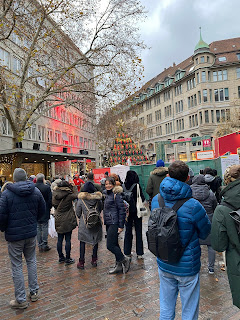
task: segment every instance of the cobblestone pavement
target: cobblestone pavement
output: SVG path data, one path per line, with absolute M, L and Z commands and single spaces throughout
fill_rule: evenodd
M 75 319 L 80 320 L 119 320 L 124 319 L 131 320 L 140 319 L 157 320 L 159 316 L 159 282 L 156 262 L 154 257 L 147 249 L 146 237 L 144 235 L 145 259 L 140 261 L 136 260 L 135 247 L 133 247 L 133 257 L 130 271 L 126 274 L 108 275 L 109 266 L 114 265 L 114 256 L 106 250 L 105 239 L 101 243 L 99 249 L 99 260 L 97 269 L 91 267 L 91 247 L 87 245 L 85 270 L 77 270 L 76 264 L 68 266 L 58 264 L 58 258 L 56 250 L 56 239 L 50 239 L 49 243 L 52 247 L 52 251 L 41 253 L 37 252 L 38 277 L 41 290 L 41 297 L 37 302 L 31 303 L 26 310 L 13 310 L 9 308 L 9 301 L 14 298 L 14 291 L 9 260 L 7 252 L 7 245 L 4 239 L 4 235 L 0 233 L 0 252 L 1 256 L 0 265 L 0 319 L 23 320 L 37 319 L 46 320 Z M 217 253 L 215 276 L 209 275 L 207 271 L 207 249 L 203 248 L 202 260 L 200 314 L 199 319 L 214 320 L 240 320 L 240 310 L 233 306 L 226 273 L 220 269 L 222 257 Z M 72 247 L 72 256 L 77 260 L 79 256 L 79 243 L 77 239 L 77 229 L 73 232 Z M 181 319 L 181 306 L 178 298 L 176 319 Z M 24 261 L 24 268 L 25 282 L 27 279 L 26 266 Z M 146 229 L 147 217 L 144 221 L 144 229 Z

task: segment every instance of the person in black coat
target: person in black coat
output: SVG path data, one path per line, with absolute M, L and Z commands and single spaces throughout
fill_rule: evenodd
M 125 222 L 126 212 L 125 208 L 124 203 L 120 194 L 124 191 L 121 186 L 116 186 L 116 182 L 114 178 L 110 177 L 106 178 L 105 186 L 106 190 L 104 190 L 103 194 L 105 198 L 103 211 L 104 219 L 104 224 L 106 225 L 107 233 L 107 249 L 115 255 L 116 259 L 116 263 L 114 268 L 109 271 L 110 274 L 121 272 L 125 273 L 129 271 L 131 259 L 123 254 L 119 245 L 118 240 L 118 235 L 123 231 Z
M 142 218 L 138 218 L 137 213 L 136 202 L 137 204 L 137 184 L 139 184 L 139 177 L 138 176 L 136 172 L 132 170 L 127 171 L 126 179 L 124 185 L 124 189 L 126 188 L 128 190 L 134 185 L 133 189 L 132 190 L 134 202 L 134 205 L 129 207 L 129 215 L 128 220 L 126 223 L 126 228 L 124 242 L 124 254 L 131 257 L 132 243 L 133 238 L 132 229 L 134 223 L 136 238 L 136 248 L 137 258 L 142 260 L 144 252 L 143 248 L 142 231 Z M 145 201 L 145 198 L 143 194 L 141 186 L 139 185 L 140 191 L 140 195 L 143 202 Z
M 45 178 L 44 174 L 40 173 L 36 175 L 36 182 L 35 186 L 39 189 L 42 194 L 46 204 L 46 210 L 42 212 L 41 213 L 39 219 L 38 217 L 37 230 L 37 238 L 39 250 L 40 252 L 47 251 L 48 251 L 52 248 L 48 246 L 48 222 L 50 218 L 50 212 L 52 205 L 52 196 L 51 187 L 47 184 L 45 182 Z

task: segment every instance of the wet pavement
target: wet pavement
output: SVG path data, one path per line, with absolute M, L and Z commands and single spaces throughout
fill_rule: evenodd
M 14 310 L 8 307 L 9 301 L 14 298 L 14 291 L 9 260 L 7 252 L 7 244 L 4 239 L 4 235 L 0 233 L 0 252 L 1 256 L 0 265 L 0 319 L 23 320 L 37 319 L 46 320 L 74 319 L 79 320 L 129 320 L 142 319 L 157 320 L 159 316 L 159 283 L 156 259 L 147 249 L 146 237 L 144 236 L 145 257 L 143 261 L 136 259 L 135 247 L 133 247 L 133 255 L 130 272 L 126 274 L 108 275 L 108 268 L 114 265 L 114 257 L 106 248 L 105 239 L 100 243 L 98 267 L 94 269 L 91 265 L 91 246 L 86 246 L 86 261 L 84 270 L 78 270 L 75 264 L 68 266 L 58 264 L 58 258 L 56 249 L 56 238 L 48 240 L 52 251 L 41 253 L 37 252 L 38 277 L 41 290 L 41 298 L 36 302 L 31 302 L 26 310 Z M 199 319 L 214 320 L 240 320 L 240 310 L 233 306 L 226 272 L 221 270 L 222 256 L 217 253 L 215 275 L 209 275 L 207 268 L 207 249 L 203 246 L 202 255 L 201 282 L 201 294 Z M 79 243 L 76 229 L 73 234 L 72 241 L 72 257 L 77 260 L 79 256 Z M 180 300 L 178 297 L 176 319 L 181 319 L 181 307 Z M 26 265 L 24 261 L 24 271 L 25 281 L 27 281 Z M 144 230 L 148 218 L 144 217 Z

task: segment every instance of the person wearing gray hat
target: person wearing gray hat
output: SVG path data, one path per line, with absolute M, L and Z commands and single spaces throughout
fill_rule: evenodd
M 32 302 L 37 301 L 39 296 L 38 292 L 39 288 L 37 278 L 36 254 L 35 249 L 36 247 L 37 221 L 41 213 L 46 210 L 45 201 L 40 191 L 35 186 L 33 182 L 27 180 L 27 175 L 25 170 L 21 168 L 17 168 L 14 170 L 13 177 L 14 183 L 7 185 L 0 199 L 0 230 L 5 233 L 5 238 L 8 243 L 8 251 L 11 262 L 13 280 L 15 288 L 15 300 L 10 300 L 10 307 L 17 309 L 24 309 L 28 307 L 28 303 L 26 300 L 26 295 L 23 272 L 22 269 L 22 255 L 24 255 L 26 261 L 28 272 L 28 285 L 30 293 L 30 298 Z

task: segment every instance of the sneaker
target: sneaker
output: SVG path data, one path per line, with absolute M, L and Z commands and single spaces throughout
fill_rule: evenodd
M 130 268 L 131 258 L 130 258 L 126 256 L 125 256 L 123 261 L 121 262 L 122 264 L 122 269 L 124 274 L 128 272 Z
M 137 255 L 137 259 L 140 260 L 144 259 L 143 255 Z
M 75 259 L 71 258 L 67 259 L 65 259 L 65 265 L 75 264 L 73 263 L 75 263 Z
M 66 261 L 65 257 L 60 257 L 59 260 L 59 264 L 65 263 L 65 259 Z
M 37 291 L 34 293 L 32 293 L 30 292 L 29 296 L 32 302 L 36 302 L 39 298 L 39 292 Z
M 21 303 L 20 303 L 16 300 L 11 300 L 10 303 L 10 307 L 14 309 L 25 309 L 28 307 L 28 303 L 29 302 L 25 301 Z
M 212 268 L 208 268 L 208 273 L 210 274 L 214 274 L 214 269 Z
M 51 246 L 50 248 L 47 244 L 46 246 L 42 248 L 42 251 L 46 252 L 50 250 L 51 250 Z

